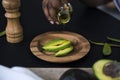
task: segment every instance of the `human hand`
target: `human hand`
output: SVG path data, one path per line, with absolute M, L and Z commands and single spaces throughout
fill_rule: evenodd
M 68 2 L 68 0 L 43 0 L 42 5 L 43 10 L 46 17 L 49 21 L 51 24 L 60 24 L 59 20 L 57 18 L 57 14 L 60 7 L 64 5 L 62 4 L 67 4 Z

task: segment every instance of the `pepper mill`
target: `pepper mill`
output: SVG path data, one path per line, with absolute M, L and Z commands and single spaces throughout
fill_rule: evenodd
M 7 25 L 5 30 L 6 32 L 6 37 L 8 42 L 11 43 L 18 43 L 22 41 L 23 39 L 23 29 L 20 23 L 19 19 L 20 15 L 19 8 L 21 4 L 20 0 L 2 0 L 2 4 L 5 9 L 6 13 L 5 12 L 5 16 L 7 19 Z

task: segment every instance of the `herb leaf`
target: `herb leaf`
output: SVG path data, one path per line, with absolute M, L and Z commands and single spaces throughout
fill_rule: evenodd
M 120 45 L 112 44 L 105 42 L 107 43 L 95 42 L 90 40 L 91 43 L 97 45 L 103 46 L 103 50 L 101 51 L 103 51 L 103 55 L 107 55 L 105 56 L 111 55 L 112 51 L 112 47 L 111 49 L 112 46 L 116 47 L 120 47 Z
M 92 41 L 90 40 L 91 43 L 97 45 L 104 46 L 105 44 L 105 43 Z M 108 44 L 111 46 L 118 47 L 120 47 L 120 45 L 107 43 Z
M 110 46 L 119 47 L 120 47 L 120 45 L 113 44 L 109 44 Z
M 111 46 L 107 43 L 105 43 L 103 47 L 103 54 L 106 55 L 110 55 L 112 53 Z
M 93 44 L 103 46 L 103 51 L 102 49 L 103 55 L 109 56 L 107 55 L 111 55 L 112 51 L 111 46 L 120 47 L 120 45 L 111 44 L 107 43 L 103 43 L 91 41 L 89 41 Z
M 107 39 L 112 41 L 119 42 L 120 42 L 120 39 L 110 38 L 112 37 L 107 37 Z
M 0 32 L 0 37 L 1 37 L 7 33 L 5 31 L 1 31 L 3 32 Z
M 101 46 L 105 44 L 106 43 L 95 42 L 90 40 L 91 43 L 97 45 L 101 45 Z

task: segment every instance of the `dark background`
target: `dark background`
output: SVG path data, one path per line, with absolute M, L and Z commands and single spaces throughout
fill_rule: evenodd
M 63 31 L 61 30 L 75 32 L 80 34 L 84 36 L 86 39 L 101 42 L 110 42 L 105 38 L 108 36 L 120 39 L 120 21 L 119 21 L 105 13 L 96 9 L 97 8 L 91 8 L 81 3 L 77 0 L 70 0 L 70 2 L 73 6 L 74 11 L 73 16 L 71 20 L 68 24 L 64 25 L 52 25 L 48 22 L 43 13 L 41 5 L 42 4 L 42 0 L 21 0 L 21 5 L 20 9 L 21 15 L 20 20 L 23 27 L 24 33 L 24 39 L 21 43 L 15 44 L 11 44 L 6 41 L 6 37 L 5 36 L 0 38 L 0 64 L 3 65 L 10 67 L 14 66 L 33 67 L 92 67 L 93 63 L 97 60 L 102 59 L 111 59 L 115 60 L 120 61 L 120 48 L 112 47 L 112 54 L 109 56 L 104 56 L 102 52 L 102 46 L 99 46 L 91 45 L 91 49 L 89 53 L 83 58 L 77 61 L 72 62 L 68 63 L 52 63 L 41 60 L 37 58 L 31 53 L 30 48 L 30 42 L 31 42 L 33 38 L 42 33 L 50 31 Z M 2 31 L 5 29 L 7 21 L 4 15 L 5 12 L 2 6 L 1 0 L 0 1 L 0 31 Z M 115 43 L 118 44 L 120 43 Z

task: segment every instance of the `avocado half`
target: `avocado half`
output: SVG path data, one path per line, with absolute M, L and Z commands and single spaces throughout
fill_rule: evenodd
M 93 68 L 94 73 L 96 77 L 100 80 L 120 80 L 120 76 L 114 77 L 111 76 L 106 74 L 104 71 L 105 71 L 105 66 L 107 64 L 111 64 L 112 63 L 112 67 L 111 65 L 112 69 L 114 69 L 115 71 L 115 68 L 119 68 L 119 69 L 116 69 L 116 71 L 119 70 L 119 74 L 120 73 L 120 64 L 118 64 L 117 63 L 119 62 L 117 62 L 112 60 L 102 59 L 103 60 L 98 60 L 98 61 L 94 63 Z M 111 71 L 110 71 L 111 69 L 107 69 L 106 67 L 106 70 L 110 70 L 108 71 L 110 72 L 114 75 L 115 74 Z M 117 64 L 117 67 L 113 65 L 114 62 L 116 66 L 116 64 Z M 114 73 L 117 74 L 118 76 L 118 73 Z M 113 68 L 113 66 L 114 66 L 114 67 Z

